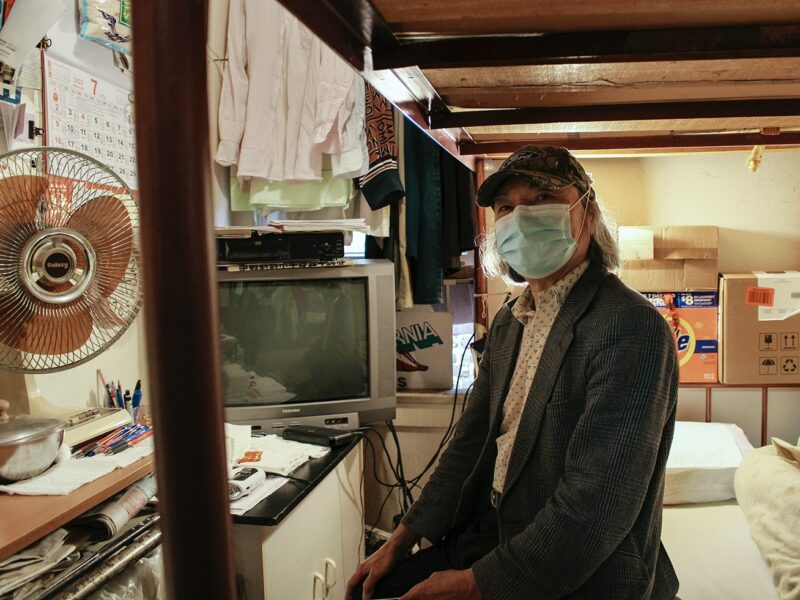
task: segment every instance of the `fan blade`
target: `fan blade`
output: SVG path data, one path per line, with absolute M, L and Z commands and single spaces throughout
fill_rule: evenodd
M 67 222 L 67 227 L 75 230 L 84 235 L 92 245 L 97 257 L 95 277 L 101 295 L 107 298 L 113 293 L 125 275 L 131 258 L 134 238 L 133 227 L 127 209 L 121 200 L 113 196 L 100 196 L 92 199 L 79 207 Z
M 118 316 L 109 303 L 108 299 L 104 298 L 100 298 L 91 306 L 90 311 L 96 325 L 101 328 L 106 329 L 118 328 L 125 325 L 125 319 Z
M 2 293 L 0 296 L 0 343 L 16 349 L 19 340 L 23 333 L 24 324 L 30 317 L 33 312 L 33 306 L 28 302 L 23 300 L 17 295 L 10 293 Z
M 18 350 L 29 353 L 48 355 L 55 355 L 66 354 L 78 350 L 90 337 L 92 330 L 92 320 L 87 308 L 64 307 L 59 310 L 43 310 L 29 316 L 23 326 L 23 332 L 15 346 Z
M 41 199 L 45 197 L 48 189 L 48 183 L 46 178 L 32 175 L 20 175 L 0 178 L 0 238 L 12 235 L 16 229 L 22 226 L 34 226 L 38 206 Z

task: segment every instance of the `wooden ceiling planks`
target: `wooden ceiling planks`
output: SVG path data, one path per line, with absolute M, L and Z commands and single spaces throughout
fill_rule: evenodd
M 680 101 L 689 97 L 695 100 L 741 100 L 751 98 L 800 98 L 800 77 L 797 81 L 777 83 L 773 82 L 749 81 L 722 83 L 690 82 L 640 82 L 632 84 L 618 84 L 610 82 L 601 82 L 581 84 L 557 84 L 508 88 L 485 88 L 479 87 L 457 88 L 437 88 L 444 101 L 456 112 L 461 109 L 518 108 L 537 106 L 575 106 L 595 104 L 625 104 Z
M 533 136 L 547 134 L 575 134 L 621 132 L 648 134 L 655 132 L 729 132 L 756 131 L 766 127 L 779 127 L 783 130 L 800 128 L 800 116 L 780 117 L 714 118 L 626 121 L 589 121 L 577 123 L 556 123 L 468 127 L 468 130 L 475 140 L 504 139 L 518 139 L 524 135 Z
M 373 57 L 374 68 L 379 69 L 415 66 L 423 69 L 526 65 L 538 65 L 644 62 L 662 62 L 672 60 L 710 60 L 793 57 L 800 57 L 800 26 L 789 24 L 765 26 L 754 25 L 698 28 L 576 32 L 559 33 L 511 34 L 487 37 L 483 36 L 442 36 L 411 39 L 385 47 Z
M 445 2 L 429 0 L 372 0 L 375 6 L 393 31 L 400 35 L 428 35 L 432 34 L 475 35 L 662 28 L 666 25 L 673 27 L 689 27 L 784 24 L 800 22 L 800 4 L 795 0 L 772 0 L 768 3 L 749 0 L 718 0 L 714 2 L 691 0 L 654 1 L 650 0 L 584 0 L 580 2 L 565 2 L 558 0 L 495 0 L 489 3 L 483 0 L 449 0 Z
M 553 85 L 564 82 L 579 83 L 608 80 L 621 84 L 658 80 L 695 82 L 702 81 L 742 81 L 751 79 L 795 81 L 799 78 L 800 58 L 783 58 L 779 59 L 749 59 L 718 61 L 692 61 L 688 62 L 670 61 L 652 63 L 553 65 L 460 69 L 426 69 L 425 74 L 437 88 L 456 87 L 470 84 L 483 87 L 496 86 L 512 87 L 522 85 Z
M 800 132 L 783 133 L 778 136 L 758 134 L 735 134 L 685 135 L 652 135 L 592 137 L 544 137 L 533 140 L 527 139 L 516 141 L 495 141 L 463 144 L 462 149 L 463 154 L 481 154 L 494 155 L 511 153 L 524 146 L 533 143 L 544 145 L 564 146 L 572 150 L 625 150 L 633 148 L 655 150 L 681 148 L 705 149 L 723 147 L 729 149 L 749 148 L 758 145 L 774 147 L 789 145 L 796 147 L 800 142 Z
M 477 108 L 515 108 L 519 107 L 666 101 L 692 99 L 709 100 L 800 97 L 800 58 L 744 59 L 739 60 L 609 64 L 551 65 L 461 69 L 426 69 L 424 74 L 446 103 L 452 107 Z

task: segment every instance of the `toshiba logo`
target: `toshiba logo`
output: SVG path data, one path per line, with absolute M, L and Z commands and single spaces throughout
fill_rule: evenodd
M 282 409 L 281 413 L 288 414 L 295 413 L 299 413 L 301 412 L 300 409 Z

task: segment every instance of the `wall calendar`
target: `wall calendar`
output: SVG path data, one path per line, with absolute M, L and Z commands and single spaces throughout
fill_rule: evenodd
M 112 170 L 133 189 L 137 189 L 135 145 L 132 96 L 131 92 L 50 57 L 45 55 L 46 134 L 47 144 L 80 152 L 97 160 Z

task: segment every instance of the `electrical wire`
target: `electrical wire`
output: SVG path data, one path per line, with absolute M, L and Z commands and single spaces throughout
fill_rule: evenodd
M 474 333 L 467 342 L 461 356 L 448 426 L 434 453 L 420 473 L 410 479 L 406 479 L 404 469 L 401 446 L 395 425 L 390 421 L 386 421 L 386 426 L 394 442 L 396 450 L 396 458 L 394 462 L 381 432 L 372 427 L 361 427 L 357 431 L 370 446 L 373 460 L 373 475 L 379 484 L 389 489 L 381 505 L 375 524 L 369 529 L 368 536 L 375 529 L 394 490 L 399 489 L 401 493 L 400 505 L 401 517 L 409 510 L 414 501 L 412 490 L 420 487 L 419 483 L 436 462 L 455 432 L 456 413 L 458 405 L 458 383 L 461 378 L 465 356 L 470 347 L 470 343 L 474 338 Z M 382 481 L 377 477 L 376 464 L 377 452 L 366 432 L 373 432 L 381 442 L 383 452 L 390 470 L 395 479 L 395 483 L 389 483 Z M 461 414 L 464 411 L 469 393 L 473 387 L 471 383 L 463 395 Z
M 453 403 L 449 423 L 444 435 L 433 455 L 421 472 L 416 477 L 411 479 L 412 487 L 416 487 L 419 482 L 432 467 L 438 459 L 442 451 L 447 445 L 455 431 L 455 415 L 457 406 L 458 394 L 457 383 L 453 396 Z M 466 344 L 460 360 L 458 376 L 456 382 L 460 380 L 463 364 L 466 354 L 470 347 L 469 344 L 474 338 L 474 333 L 469 339 Z M 472 383 L 465 392 L 464 397 L 463 406 L 465 406 L 468 394 L 472 387 Z

